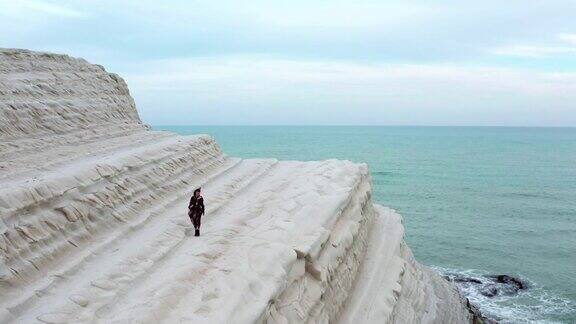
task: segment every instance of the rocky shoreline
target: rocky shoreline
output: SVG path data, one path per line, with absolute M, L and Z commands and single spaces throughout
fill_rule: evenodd
M 469 291 L 471 290 L 478 294 L 489 298 L 493 298 L 499 296 L 514 296 L 530 288 L 529 283 L 517 277 L 501 274 L 497 275 L 467 276 L 460 273 L 449 272 L 443 274 L 444 279 L 457 285 L 461 290 L 465 289 Z M 467 297 L 462 297 L 466 299 L 466 304 L 473 318 L 474 323 L 498 323 L 498 319 L 485 316 L 480 310 L 478 306 L 472 303 Z

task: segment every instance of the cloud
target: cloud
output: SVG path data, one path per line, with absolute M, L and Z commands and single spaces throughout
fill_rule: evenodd
M 562 55 L 576 55 L 576 47 L 558 46 L 542 46 L 516 45 L 498 48 L 491 51 L 491 53 L 498 55 L 507 56 L 511 56 L 531 58 L 545 58 Z
M 559 34 L 558 37 L 559 40 L 565 43 L 571 44 L 576 46 L 576 34 Z
M 553 43 L 541 45 L 512 45 L 496 48 L 489 51 L 494 55 L 510 56 L 532 58 L 546 58 L 558 56 L 576 56 L 576 34 L 560 34 L 556 36 L 557 41 Z
M 418 0 L 408 2 L 399 0 L 383 1 L 370 0 L 316 1 L 274 1 L 258 0 L 236 1 L 225 0 L 171 1 L 131 0 L 111 2 L 94 0 L 24 1 L 22 6 L 19 1 L 6 2 L 5 6 L 20 8 L 17 14 L 7 15 L 0 20 L 0 29 L 11 31 L 3 34 L 0 46 L 35 48 L 68 48 L 67 52 L 74 52 L 78 46 L 106 48 L 120 56 L 142 59 L 183 56 L 262 54 L 301 59 L 339 59 L 353 61 L 391 61 L 409 63 L 462 61 L 483 59 L 486 48 L 497 48 L 511 44 L 530 44 L 534 40 L 565 31 L 576 30 L 576 24 L 571 13 L 576 11 L 576 2 L 569 0 L 556 0 L 527 2 L 519 0 L 500 1 L 490 0 L 479 2 L 444 0 L 434 2 Z M 45 19 L 36 14 L 34 19 L 28 17 L 31 12 L 40 12 L 33 7 L 70 16 L 83 15 L 85 19 Z M 27 4 L 33 4 L 32 9 L 20 10 Z
M 549 82 L 561 80 L 573 80 L 567 77 L 576 75 L 576 73 L 544 73 L 503 68 L 477 67 L 465 67 L 454 65 L 432 64 L 399 64 L 353 63 L 338 61 L 318 61 L 294 60 L 247 56 L 235 56 L 231 57 L 200 57 L 168 59 L 163 60 L 143 61 L 132 66 L 132 70 L 141 72 L 129 73 L 130 79 L 136 84 L 148 90 L 190 90 L 190 84 L 232 82 L 242 87 L 247 84 L 267 86 L 272 83 L 309 84 L 349 85 L 356 84 L 367 84 L 384 81 L 395 82 L 404 80 L 415 81 L 445 82 L 482 84 L 497 89 L 514 89 L 530 93 L 547 91 L 548 94 L 557 94 L 558 84 Z
M 496 1 L 426 0 L 403 1 L 357 0 L 280 1 L 268 0 L 208 0 L 159 2 L 152 0 L 103 1 L 99 0 L 0 0 L 0 47 L 16 47 L 71 54 L 105 66 L 111 71 L 126 76 L 144 117 L 152 123 L 184 122 L 195 123 L 353 123 L 494 124 L 504 122 L 515 124 L 576 124 L 573 106 L 576 34 L 576 0 L 527 1 L 523 0 Z
M 56 50 L 51 48 L 58 45 L 51 41 L 54 38 L 65 39 L 78 32 L 78 29 L 71 28 L 73 23 L 77 23 L 91 16 L 84 11 L 77 9 L 70 5 L 54 2 L 35 0 L 0 0 L 0 30 L 2 30 L 2 37 L 0 37 L 0 47 L 38 49 L 45 47 L 50 48 L 52 52 Z M 71 46 L 67 46 L 68 52 Z M 44 44 L 49 41 L 51 44 Z
M 377 3 L 364 1 L 352 2 L 332 1 L 334 2 L 325 2 L 305 8 L 288 4 L 273 6 L 255 6 L 246 11 L 250 16 L 270 26 L 285 28 L 319 28 L 354 29 L 358 28 L 379 29 L 385 26 L 390 27 L 394 25 L 405 25 L 408 20 L 417 21 L 425 17 L 429 17 L 440 11 L 438 7 L 414 3 Z
M 30 16 L 37 14 L 71 18 L 83 18 L 89 16 L 86 12 L 74 9 L 73 8 L 50 2 L 35 0 L 25 0 L 11 1 L 0 1 L 0 11 L 5 15 L 9 16 L 19 15 L 23 17 Z
M 131 67 L 131 72 L 124 73 L 145 119 L 158 124 L 303 124 L 411 124 L 446 125 L 469 124 L 498 125 L 563 125 L 576 122 L 576 73 L 549 73 L 501 68 L 474 67 L 434 64 L 379 64 L 320 61 L 285 60 L 262 57 L 222 57 L 218 58 L 186 58 L 140 62 Z M 162 106 L 163 110 L 156 110 L 154 106 Z

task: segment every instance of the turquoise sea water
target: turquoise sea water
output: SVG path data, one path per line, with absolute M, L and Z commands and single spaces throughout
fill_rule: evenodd
M 404 216 L 407 241 L 418 260 L 439 270 L 477 276 L 485 274 L 508 274 L 518 276 L 529 282 L 531 288 L 517 295 L 488 298 L 469 291 L 469 297 L 478 303 L 482 311 L 504 322 L 551 322 L 576 323 L 576 128 L 436 127 L 300 127 L 284 126 L 240 127 L 160 126 L 155 128 L 186 134 L 208 133 L 214 136 L 228 155 L 243 157 L 273 157 L 285 160 L 314 160 L 336 158 L 368 163 L 372 172 L 375 202 L 397 209 Z

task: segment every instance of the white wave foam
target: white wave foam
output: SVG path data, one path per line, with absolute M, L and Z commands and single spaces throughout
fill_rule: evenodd
M 533 281 L 523 276 L 519 278 L 528 283 L 528 289 L 524 290 L 520 290 L 518 294 L 512 295 L 505 295 L 499 294 L 493 297 L 486 297 L 481 291 L 484 286 L 490 283 L 490 276 L 495 274 L 482 270 L 468 269 L 464 270 L 460 269 L 453 269 L 438 267 L 432 268 L 444 276 L 452 277 L 456 275 L 461 276 L 470 280 L 479 280 L 482 284 L 474 283 L 469 281 L 455 282 L 465 297 L 467 297 L 473 304 L 477 305 L 482 313 L 486 316 L 497 320 L 501 323 L 560 323 L 564 322 L 570 318 L 576 318 L 576 305 L 571 300 L 552 294 L 544 289 L 539 283 Z

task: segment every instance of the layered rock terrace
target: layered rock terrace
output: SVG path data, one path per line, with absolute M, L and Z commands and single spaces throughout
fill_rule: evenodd
M 226 156 L 212 137 L 207 135 L 185 136 L 151 130 L 141 122 L 125 81 L 101 67 L 70 56 L 2 48 L 0 60 L 0 323 L 75 323 L 82 322 L 115 323 L 199 322 L 209 323 L 467 323 L 474 319 L 454 286 L 414 260 L 403 238 L 404 230 L 400 216 L 392 210 L 373 204 L 370 175 L 367 165 L 335 160 L 315 162 L 279 161 L 272 159 L 239 159 Z M 207 207 L 200 238 L 187 235 L 190 225 L 186 213 L 188 200 L 194 188 L 202 186 Z

